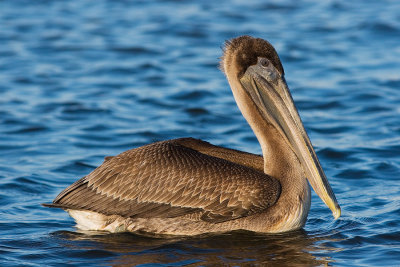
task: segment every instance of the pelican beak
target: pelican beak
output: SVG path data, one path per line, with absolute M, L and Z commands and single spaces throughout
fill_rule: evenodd
M 303 168 L 306 177 L 316 193 L 331 210 L 335 219 L 339 218 L 341 214 L 341 210 L 339 205 L 322 168 L 308 136 L 306 132 L 283 75 L 278 71 L 268 59 L 264 58 L 258 58 L 258 63 L 249 67 L 240 79 L 240 83 L 252 99 L 258 108 L 261 114 L 267 122 L 272 123 L 278 131 L 287 142 L 298 158 Z

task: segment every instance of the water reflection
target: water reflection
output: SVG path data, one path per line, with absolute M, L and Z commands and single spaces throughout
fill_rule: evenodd
M 74 232 L 59 231 L 52 234 L 62 246 L 67 247 L 68 251 L 72 251 L 74 257 L 78 260 L 79 251 L 92 251 L 91 255 L 95 258 L 103 257 L 106 264 L 117 266 L 156 263 L 185 265 L 189 264 L 214 265 L 239 265 L 248 264 L 263 265 L 267 264 L 282 265 L 291 264 L 313 266 L 328 265 L 334 261 L 329 257 L 319 257 L 318 254 L 327 254 L 322 252 L 337 249 L 321 244 L 335 240 L 324 237 L 313 236 L 302 230 L 293 232 L 274 235 L 268 235 L 243 231 L 239 231 L 214 235 L 205 235 L 194 237 L 170 237 L 166 238 L 148 237 L 129 233 L 109 234 L 95 233 L 91 234 Z M 85 258 L 89 257 L 86 252 Z

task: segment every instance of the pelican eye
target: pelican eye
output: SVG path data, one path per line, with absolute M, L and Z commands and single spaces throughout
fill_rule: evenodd
M 260 65 L 264 67 L 268 67 L 270 63 L 268 59 L 264 58 L 259 58 L 259 60 L 258 60 Z

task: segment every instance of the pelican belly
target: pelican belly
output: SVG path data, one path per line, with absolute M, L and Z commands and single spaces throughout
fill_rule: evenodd
M 147 233 L 151 234 L 172 235 L 197 235 L 206 232 L 218 232 L 230 230 L 224 226 L 227 224 L 212 224 L 200 221 L 196 221 L 190 218 L 184 218 L 180 217 L 176 218 L 126 218 L 116 215 L 106 215 L 91 211 L 83 210 L 76 210 L 68 209 L 67 211 L 71 217 L 75 219 L 77 228 L 86 231 L 107 231 L 112 233 L 125 232 Z
M 195 220 L 190 216 L 185 216 L 174 218 L 126 218 L 116 215 L 106 215 L 91 211 L 83 210 L 76 210 L 68 209 L 67 211 L 76 222 L 76 227 L 81 230 L 88 231 L 107 231 L 112 233 L 125 232 L 132 232 L 146 234 L 175 235 L 197 235 L 206 233 L 213 233 L 236 230 L 242 229 L 253 230 L 257 229 L 248 229 L 242 225 L 243 219 L 236 220 L 236 222 L 214 223 L 209 223 L 202 221 Z

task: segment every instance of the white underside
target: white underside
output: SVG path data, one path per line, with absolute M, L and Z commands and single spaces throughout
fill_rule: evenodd
M 108 216 L 95 212 L 84 210 L 74 210 L 68 209 L 67 211 L 71 217 L 75 219 L 76 223 L 76 227 L 82 230 L 101 231 L 118 232 L 122 232 L 127 231 L 125 224 L 126 219 L 119 216 Z

